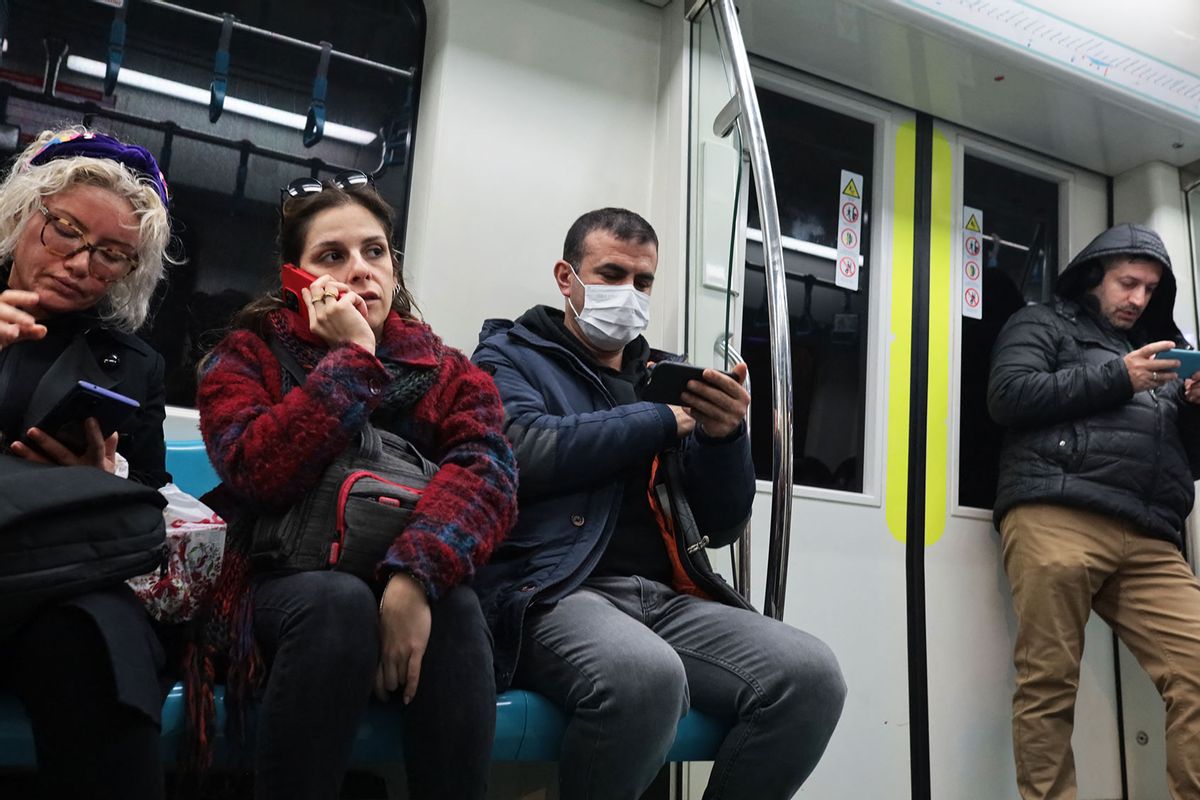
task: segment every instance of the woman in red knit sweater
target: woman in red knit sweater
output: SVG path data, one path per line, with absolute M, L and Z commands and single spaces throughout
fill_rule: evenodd
M 477 598 L 467 583 L 515 519 L 516 467 L 510 447 L 500 432 L 502 409 L 490 376 L 486 376 L 415 317 L 392 241 L 392 211 L 360 172 L 325 182 L 301 179 L 288 186 L 281 211 L 280 248 L 284 260 L 317 277 L 302 297 L 311 335 L 275 292 L 248 305 L 234 321 L 234 328 L 202 365 L 197 404 L 209 455 L 232 501 L 231 559 L 224 572 L 215 614 L 227 623 L 233 648 L 227 695 L 235 706 L 251 687 L 262 685 L 254 764 L 257 798 L 335 798 L 369 694 L 404 703 L 406 772 L 412 797 L 483 798 L 495 719 L 495 691 L 490 646 Z M 380 562 L 374 583 L 332 570 L 282 573 L 249 566 L 247 514 L 290 506 L 318 483 L 322 472 L 368 422 L 406 438 L 439 466 L 408 523 Z M 304 384 L 296 386 L 267 344 L 273 339 L 308 372 Z

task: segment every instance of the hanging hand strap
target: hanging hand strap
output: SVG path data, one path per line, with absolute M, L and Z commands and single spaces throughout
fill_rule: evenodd
M 325 105 L 328 83 L 327 78 L 332 49 L 331 43 L 323 41 L 321 45 L 321 53 L 317 71 L 313 85 L 312 97 L 303 134 L 303 142 L 305 147 L 312 147 L 322 140 L 325 121 Z
M 235 17 L 231 14 L 224 13 L 217 51 L 214 57 L 213 77 L 210 86 L 209 115 L 210 123 L 216 123 L 222 114 L 224 101 L 226 97 L 230 62 L 230 44 Z
M 118 81 L 118 77 L 123 61 L 126 27 L 127 2 L 123 2 L 114 12 L 114 16 L 110 31 L 107 55 L 106 70 L 103 85 L 104 96 L 111 96 L 115 90 Z

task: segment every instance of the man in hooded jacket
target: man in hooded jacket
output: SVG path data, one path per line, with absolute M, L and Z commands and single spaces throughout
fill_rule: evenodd
M 846 690 L 836 658 L 824 643 L 804 632 L 755 612 L 710 569 L 704 549 L 730 543 L 745 529 L 756 488 L 746 425 L 745 366 L 734 367 L 734 378 L 711 369 L 689 384 L 679 406 L 641 400 L 650 362 L 678 358 L 651 349 L 643 336 L 658 256 L 658 239 L 647 221 L 629 210 L 609 208 L 586 213 L 572 225 L 553 271 L 564 309 L 536 305 L 515 321 L 487 320 L 472 360 L 494 376 L 505 409 L 505 432 L 513 444 L 520 470 L 518 523 L 474 582 L 494 635 L 498 687 L 514 685 L 542 693 L 569 714 L 559 765 L 560 796 L 598 800 L 635 800 L 651 783 L 669 751 L 680 719 L 691 706 L 729 725 L 703 798 L 791 799 L 820 758 L 839 718 Z
M 1200 375 L 1178 375 L 1179 360 L 1155 357 L 1172 348 L 1189 348 L 1172 319 L 1176 288 L 1168 254 L 1156 232 L 1125 223 L 1102 233 L 1078 254 L 1059 277 L 1053 302 L 1021 309 L 1006 323 L 993 352 L 987 403 L 992 417 L 1008 429 L 1001 455 L 994 520 L 1000 530 L 1004 565 L 1010 581 L 1017 623 L 1013 733 L 1018 786 L 1023 799 L 1077 797 L 1071 739 L 1085 625 L 1092 609 L 1110 624 L 1148 672 L 1166 703 L 1167 767 L 1172 798 L 1200 798 L 1200 585 L 1181 554 L 1182 530 L 1194 498 L 1194 480 L 1200 472 Z

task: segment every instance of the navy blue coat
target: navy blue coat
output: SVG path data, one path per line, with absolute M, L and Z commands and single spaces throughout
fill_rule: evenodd
M 577 588 L 596 566 L 612 534 L 621 505 L 626 470 L 674 446 L 681 448 L 683 494 L 710 548 L 729 544 L 741 534 L 749 518 L 755 487 L 748 435 L 743 431 L 727 439 L 711 440 L 698 431 L 680 442 L 673 413 L 666 405 L 642 402 L 618 406 L 594 370 L 566 348 L 538 335 L 521 324 L 505 320 L 487 320 L 472 360 L 494 377 L 505 409 L 505 432 L 514 447 L 519 469 L 519 511 L 516 526 L 476 577 L 474 584 L 495 639 L 497 681 L 501 689 L 509 686 L 519 653 L 524 615 L 531 606 L 552 604 Z

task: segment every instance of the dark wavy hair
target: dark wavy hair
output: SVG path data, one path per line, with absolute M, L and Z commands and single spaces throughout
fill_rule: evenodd
M 371 185 L 343 188 L 330 181 L 322 181 L 322 192 L 288 198 L 281 206 L 277 245 L 282 263 L 298 264 L 303 253 L 305 242 L 313 220 L 326 210 L 353 204 L 359 205 L 375 217 L 383 229 L 392 259 L 396 289 L 390 307 L 404 318 L 415 319 L 418 310 L 411 294 L 404 283 L 401 259 L 394 245 L 395 211 Z M 231 323 L 231 329 L 248 329 L 265 338 L 268 334 L 267 317 L 274 310 L 285 307 L 281 289 L 276 289 L 250 303 L 236 314 Z

